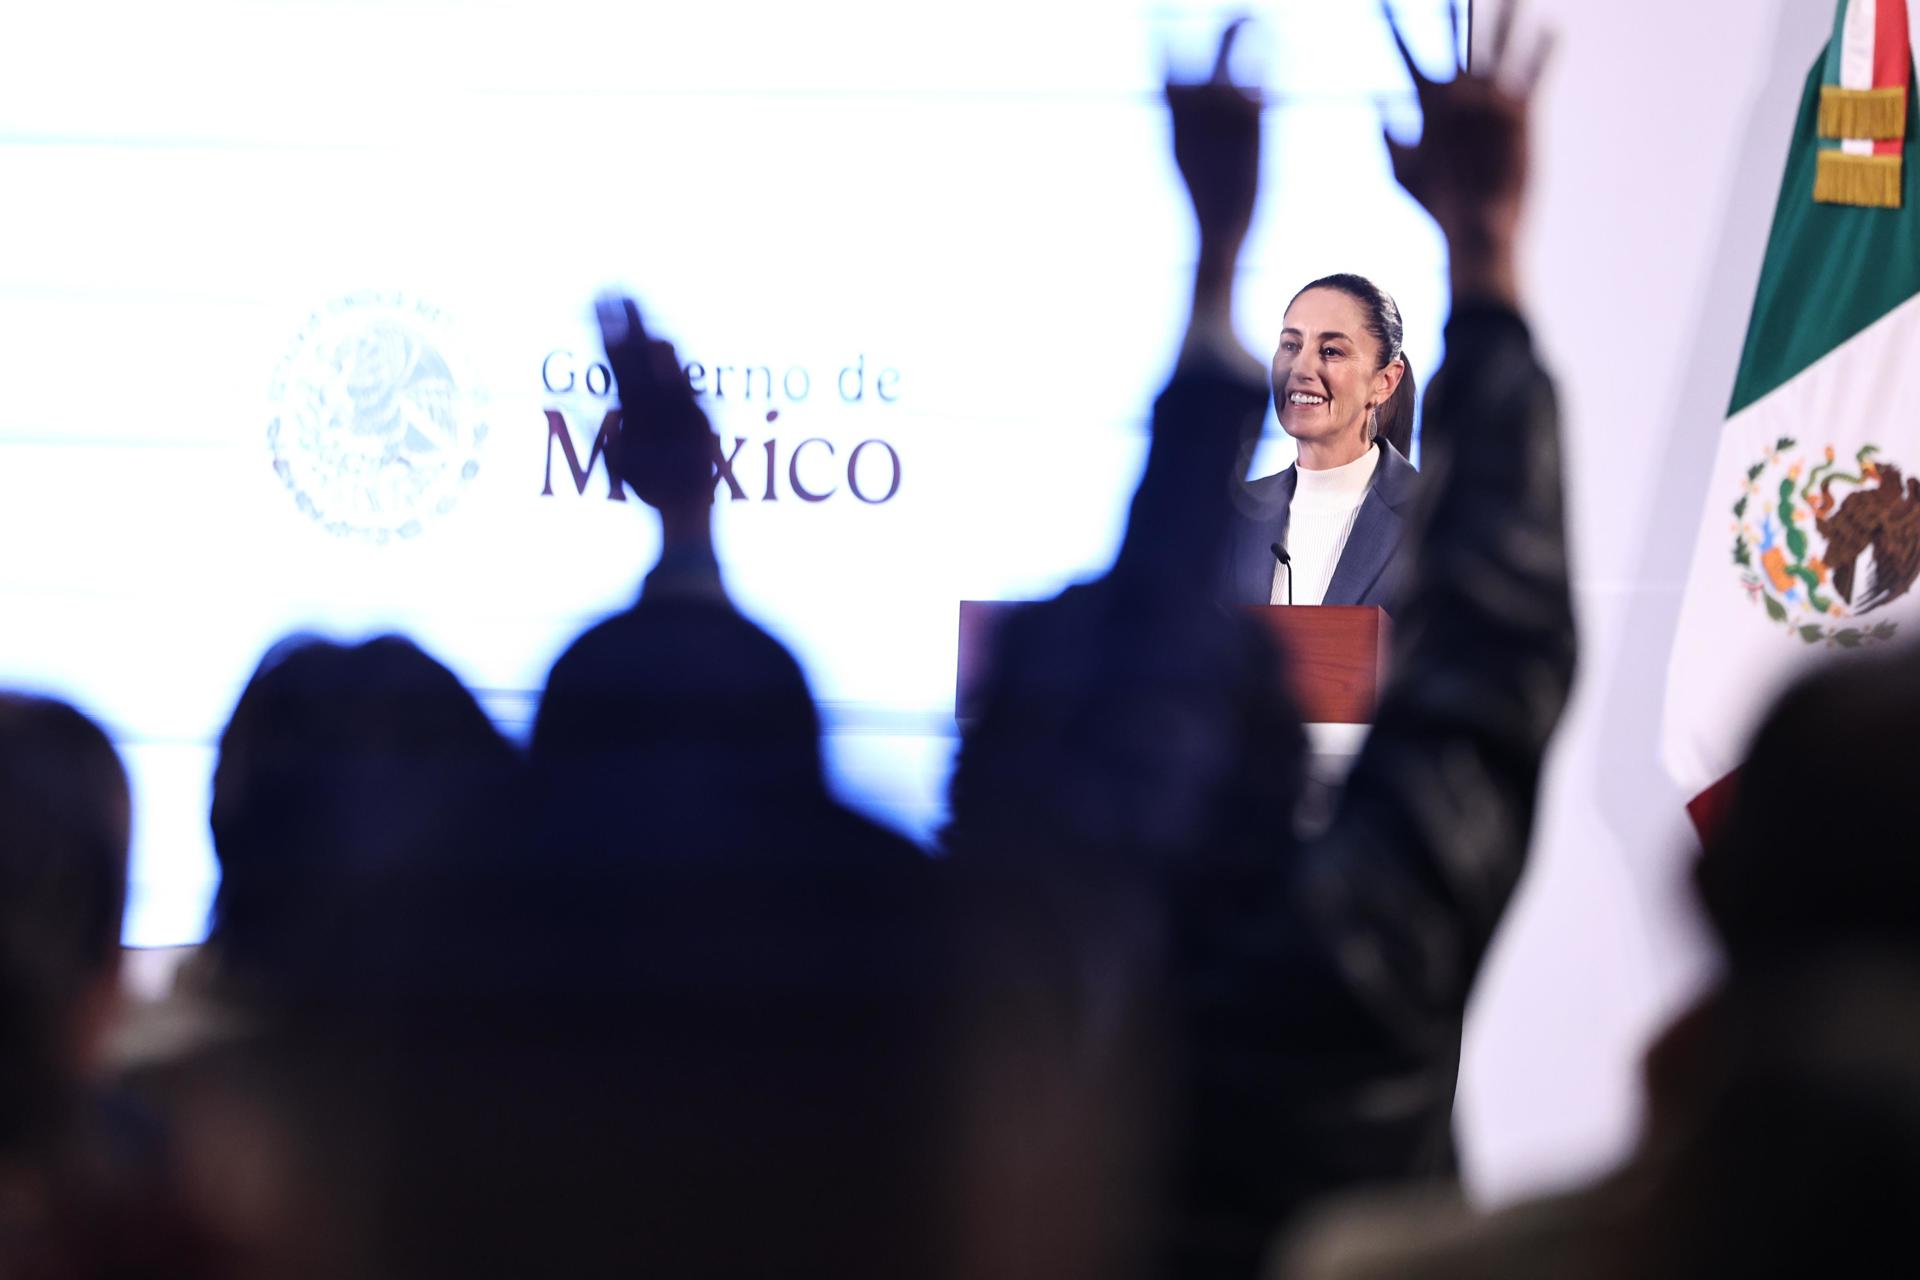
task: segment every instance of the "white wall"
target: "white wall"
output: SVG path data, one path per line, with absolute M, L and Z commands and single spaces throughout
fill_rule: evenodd
M 1529 311 L 1562 393 L 1583 663 L 1574 703 L 1553 755 L 1533 864 L 1485 974 L 1468 1029 L 1459 1111 L 1466 1174 L 1479 1197 L 1495 1202 L 1591 1173 L 1622 1155 L 1638 1124 L 1640 1055 L 1652 1033 L 1711 976 L 1717 960 L 1685 893 L 1691 842 L 1680 795 L 1659 767 L 1657 744 L 1666 662 L 1719 425 L 1729 396 L 1803 80 L 1834 17 L 1831 0 L 1533 0 L 1527 12 L 1559 34 L 1537 114 L 1535 193 L 1524 254 Z M 1485 38 L 1494 4 L 1482 1 L 1474 36 Z

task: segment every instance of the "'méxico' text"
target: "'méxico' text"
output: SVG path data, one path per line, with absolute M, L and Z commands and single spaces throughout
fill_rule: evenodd
M 845 492 L 864 505 L 881 505 L 898 496 L 902 481 L 901 457 L 893 445 L 879 438 L 865 438 L 844 451 L 822 436 L 805 437 L 786 449 L 778 436 L 765 438 L 749 449 L 749 437 L 734 435 L 729 446 L 715 437 L 715 498 L 724 490 L 730 500 L 778 501 L 783 491 L 804 503 L 820 503 Z M 606 408 L 591 441 L 582 448 L 563 409 L 550 407 L 544 411 L 547 430 L 542 496 L 554 496 L 553 476 L 556 445 L 576 495 L 585 495 L 596 467 L 605 473 L 608 500 L 626 501 L 625 484 L 612 463 L 610 447 L 620 427 L 620 409 Z M 790 365 L 776 378 L 771 365 L 707 365 L 690 360 L 683 368 L 692 390 L 715 401 L 800 404 L 812 393 L 813 377 L 803 365 Z M 543 389 L 555 396 L 576 396 L 581 392 L 603 402 L 614 394 L 613 378 L 606 364 L 596 361 L 582 365 L 570 350 L 556 349 L 540 365 Z M 869 376 L 864 354 L 839 371 L 833 385 L 842 404 L 861 404 L 870 391 L 877 403 L 893 404 L 898 400 L 900 371 L 886 367 Z M 769 408 L 764 416 L 770 425 L 781 417 L 779 408 Z

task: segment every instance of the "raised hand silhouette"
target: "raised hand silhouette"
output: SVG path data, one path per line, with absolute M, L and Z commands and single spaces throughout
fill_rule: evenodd
M 1515 56 L 1512 39 L 1519 5 L 1516 0 L 1500 9 L 1484 66 L 1466 67 L 1456 63 L 1451 78 L 1438 81 L 1426 75 L 1414 59 L 1391 8 L 1383 3 L 1383 12 L 1415 90 L 1424 121 L 1419 141 L 1404 144 L 1384 134 L 1396 179 L 1431 215 L 1448 238 L 1456 297 L 1485 297 L 1512 305 L 1518 297 L 1512 270 L 1513 243 L 1522 209 L 1528 169 L 1528 129 L 1532 96 L 1553 45 L 1550 31 L 1537 36 L 1525 57 Z

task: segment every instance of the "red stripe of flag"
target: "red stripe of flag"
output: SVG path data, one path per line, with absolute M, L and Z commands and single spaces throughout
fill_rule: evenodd
M 1872 85 L 1877 88 L 1907 86 L 1912 60 L 1910 52 L 1906 0 L 1881 0 L 1877 3 Z
M 1687 810 L 1703 846 L 1712 844 L 1724 830 L 1733 805 L 1740 772 L 1736 767 L 1686 803 Z
M 1875 38 L 1872 84 L 1875 88 L 1908 86 L 1912 67 L 1906 0 L 1879 0 L 1876 7 Z M 1902 139 L 1883 139 L 1874 143 L 1875 154 L 1902 154 Z

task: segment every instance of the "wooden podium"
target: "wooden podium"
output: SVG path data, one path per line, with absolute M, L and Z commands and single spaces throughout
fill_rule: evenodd
M 1275 638 L 1304 721 L 1311 724 L 1362 725 L 1370 723 L 1385 677 L 1390 625 L 1386 613 L 1377 607 L 1337 606 L 1251 606 L 1247 608 Z M 977 718 L 995 631 L 1009 613 L 1022 607 L 1024 602 L 960 601 L 955 716 L 963 723 Z

